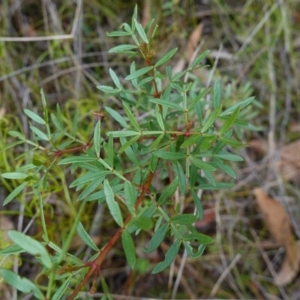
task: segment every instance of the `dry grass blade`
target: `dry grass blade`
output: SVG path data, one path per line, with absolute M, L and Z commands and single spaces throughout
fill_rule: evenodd
M 187 45 L 184 51 L 184 58 L 180 59 L 177 63 L 173 68 L 173 75 L 182 71 L 186 63 L 190 61 L 196 48 L 197 47 L 201 37 L 203 29 L 203 23 L 200 23 L 193 31 L 191 34 L 187 43 Z
M 22 42 L 41 41 L 62 40 L 69 39 L 73 39 L 76 31 L 77 29 L 79 19 L 81 10 L 82 8 L 82 0 L 78 0 L 77 2 L 77 6 L 75 14 L 75 18 L 72 26 L 71 33 L 69 34 L 52 35 L 48 36 L 35 36 L 31 34 L 31 36 L 23 37 L 0 37 L 0 41 L 3 42 Z

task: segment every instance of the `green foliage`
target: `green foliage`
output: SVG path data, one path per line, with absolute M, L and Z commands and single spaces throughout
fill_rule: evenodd
M 151 43 L 157 28 L 153 25 L 145 29 L 137 22 L 137 8 L 133 16 L 131 24 L 122 23 L 121 30 L 106 34 L 112 37 L 131 37 L 133 44 L 119 45 L 111 49 L 110 53 L 129 55 L 131 59 L 136 56 L 142 58 L 147 66 L 139 68 L 133 60 L 128 76 L 122 78 L 117 75 L 117 70 L 109 69 L 109 73 L 114 86 L 101 85 L 97 87 L 107 97 L 117 97 L 120 101 L 120 107 L 105 107 L 105 112 L 95 112 L 97 119 L 90 141 L 84 143 L 76 136 L 79 115 L 75 114 L 72 128 L 66 130 L 64 124 L 64 116 L 58 106 L 56 112 L 50 113 L 47 108 L 44 93 L 41 93 L 44 112 L 42 117 L 26 108 L 24 112 L 30 120 L 34 141 L 29 140 L 20 132 L 11 131 L 9 135 L 32 146 L 32 153 L 42 153 L 49 158 L 41 160 L 34 160 L 14 171 L 2 174 L 3 180 L 13 180 L 19 183 L 5 199 L 5 205 L 15 199 L 26 187 L 30 187 L 35 195 L 41 198 L 41 206 L 52 177 L 59 170 L 64 172 L 81 170 L 80 175 L 68 186 L 80 192 L 77 200 L 83 204 L 77 213 L 73 228 L 67 238 L 63 248 L 48 240 L 47 226 L 41 213 L 45 242 L 54 250 L 55 255 L 50 256 L 41 243 L 21 233 L 10 232 L 10 237 L 21 249 L 34 255 L 50 275 L 47 291 L 47 298 L 60 299 L 66 291 L 73 275 L 80 273 L 82 279 L 86 272 L 81 261 L 67 252 L 67 248 L 76 231 L 85 244 L 96 252 L 92 262 L 99 267 L 105 257 L 101 256 L 111 249 L 120 237 L 126 258 L 131 269 L 136 267 L 135 243 L 131 233 L 138 235 L 142 230 L 147 232 L 154 231 L 145 252 L 152 252 L 160 246 L 163 241 L 169 241 L 170 247 L 165 254 L 165 259 L 154 267 L 152 273 L 162 272 L 172 263 L 183 246 L 190 257 L 196 258 L 202 255 L 207 244 L 212 243 L 213 239 L 198 232 L 192 225 L 202 216 L 201 200 L 197 194 L 198 190 L 215 190 L 228 187 L 233 183 L 217 182 L 213 174 L 222 171 L 235 179 L 235 173 L 228 161 L 242 161 L 241 157 L 228 150 L 244 146 L 234 137 L 236 128 L 245 125 L 239 117 L 243 108 L 251 103 L 252 98 L 245 99 L 231 107 L 223 107 L 221 82 L 216 80 L 212 89 L 203 86 L 191 74 L 193 70 L 199 67 L 209 52 L 201 53 L 187 69 L 177 74 L 172 74 L 171 59 L 176 53 L 177 49 L 171 50 L 157 60 Z M 80 221 L 84 212 L 84 204 L 88 201 L 96 201 L 100 204 L 105 204 L 118 229 L 116 235 L 100 251 Z M 35 285 L 28 280 L 22 279 L 8 270 L 1 270 L 4 278 L 10 284 L 24 292 L 33 291 L 37 298 L 42 299 L 41 294 Z M 181 214 L 178 205 L 178 196 L 183 199 L 193 199 L 196 209 L 195 214 Z M 104 118 L 112 118 L 118 122 L 118 130 L 105 132 L 102 127 Z M 153 177 L 170 182 L 163 190 L 157 189 L 152 183 Z M 59 287 L 60 275 L 55 272 L 62 264 L 63 260 L 68 261 L 68 266 L 60 270 L 60 274 L 69 275 Z M 103 278 L 102 284 L 105 291 L 106 285 Z M 53 295 L 54 286 L 59 286 Z M 75 152 L 82 150 L 82 155 Z

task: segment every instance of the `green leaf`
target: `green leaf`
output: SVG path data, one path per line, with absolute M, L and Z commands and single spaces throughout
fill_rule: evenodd
M 45 299 L 44 295 L 42 293 L 36 285 L 28 279 L 20 277 L 19 275 L 10 270 L 6 269 L 0 269 L 0 273 L 4 280 L 9 284 L 18 290 L 24 293 L 29 293 L 33 292 L 34 296 L 38 299 Z
M 196 58 L 192 63 L 190 66 L 192 68 L 193 68 L 198 65 L 207 57 L 210 52 L 210 50 L 207 50 L 198 56 Z
M 184 236 L 184 240 L 186 241 L 195 242 L 197 241 L 200 244 L 209 244 L 213 242 L 214 240 L 209 236 L 202 234 L 198 232 L 194 232 L 196 233 L 190 233 Z
M 133 131 L 128 130 L 124 131 L 112 131 L 105 133 L 109 136 L 111 135 L 113 137 L 120 137 L 118 138 L 122 137 L 135 136 L 141 135 L 141 133 L 136 131 Z
M 156 231 L 149 242 L 148 248 L 143 248 L 143 251 L 146 253 L 150 253 L 157 249 L 160 245 L 164 239 L 169 228 L 169 224 L 167 223 L 165 223 Z
M 221 84 L 219 80 L 216 80 L 214 84 L 213 92 L 214 92 L 213 98 L 214 106 L 215 111 L 220 112 L 221 110 L 222 105 L 221 102 L 222 93 Z
M 17 170 L 18 172 L 21 171 L 21 172 L 24 171 L 25 171 L 25 172 L 36 168 L 36 166 L 39 166 L 43 164 L 43 162 L 35 159 L 35 158 L 32 159 L 33 163 L 26 164 L 21 167 L 20 166 Z
M 109 53 L 119 53 L 125 51 L 133 50 L 139 48 L 135 45 L 129 45 L 123 44 L 125 45 L 119 45 L 110 49 L 108 52 Z
M 188 242 L 184 241 L 183 243 L 188 255 L 193 258 L 197 258 L 201 256 L 203 254 L 206 247 L 206 245 L 200 244 L 197 249 L 195 253 L 193 250 L 193 248 Z
M 134 19 L 134 24 L 135 22 L 136 29 L 143 41 L 147 44 L 149 44 L 149 41 L 147 36 L 141 24 L 136 21 L 138 20 Z
M 125 31 L 130 33 L 133 34 L 134 30 L 132 29 L 128 23 L 125 22 L 121 24 L 120 28 L 123 28 Z
M 234 161 L 243 161 L 243 158 L 237 155 L 232 154 L 226 151 L 220 151 L 219 153 L 215 154 L 214 155 L 214 156 L 225 160 Z
M 22 233 L 17 231 L 12 230 L 8 232 L 8 235 L 13 242 L 18 245 L 27 252 L 32 255 L 40 257 L 42 264 L 49 269 L 52 267 L 52 263 L 49 255 L 46 249 L 41 243 L 26 235 Z
M 119 150 L 118 153 L 122 153 L 124 150 L 129 159 L 133 162 L 136 167 L 140 165 L 140 159 L 138 158 L 136 153 L 131 146 L 133 144 L 139 139 L 139 136 L 135 136 L 128 141 L 123 137 L 120 138 L 120 139 L 122 146 Z
M 156 105 L 155 110 L 155 115 L 159 125 L 162 130 L 165 131 L 165 126 L 163 120 L 163 118 L 160 112 L 160 110 L 158 106 L 159 105 Z
M 203 217 L 203 209 L 201 201 L 197 194 L 193 189 L 192 191 L 192 197 L 195 203 L 195 205 L 197 209 L 197 211 L 199 215 L 199 216 L 200 221 Z
M 80 155 L 82 156 L 74 156 L 65 158 L 58 162 L 58 165 L 70 164 L 79 163 L 95 162 L 98 159 L 95 157 L 93 157 L 85 155 Z
M 44 108 L 48 107 L 47 106 L 46 98 L 45 97 L 44 91 L 41 87 L 40 91 L 42 102 Z
M 132 34 L 133 33 L 122 31 L 114 31 L 110 32 L 106 32 L 106 35 L 110 37 L 114 37 L 125 36 L 131 36 Z M 133 44 L 132 46 L 134 46 Z
M 76 179 L 70 184 L 69 188 L 75 187 L 79 185 L 82 185 L 88 182 L 93 181 L 104 179 L 110 172 L 108 171 L 100 171 L 100 170 L 96 172 L 92 171 L 89 171 L 85 174 Z
M 100 204 L 104 202 L 105 200 L 105 194 L 103 190 L 101 190 L 92 194 L 87 197 L 86 201 L 93 201 L 97 200 Z M 123 188 L 123 184 L 117 184 L 119 185 L 114 185 L 112 188 L 114 192 L 115 193 L 120 192 Z
M 25 136 L 19 132 L 15 131 L 9 131 L 8 133 L 10 136 L 19 138 L 21 140 L 26 140 Z
M 114 168 L 114 162 L 115 156 L 114 147 L 114 143 L 113 136 L 110 134 L 108 134 L 108 139 L 106 151 L 108 160 L 108 164 L 109 164 L 111 168 Z
M 112 109 L 109 107 L 105 107 L 105 110 L 119 123 L 122 127 L 127 128 L 128 126 L 127 122 L 125 120 L 118 112 L 113 109 Z
M 126 77 L 124 78 L 127 80 L 132 80 L 141 76 L 147 73 L 154 68 L 151 66 L 149 67 L 145 67 L 138 70 L 132 73 Z
M 178 48 L 175 48 L 171 50 L 167 53 L 161 58 L 156 62 L 155 67 L 157 67 L 165 63 L 173 57 L 173 55 L 177 52 Z
M 203 103 L 199 101 L 195 106 L 195 112 L 197 116 L 199 123 L 202 124 L 203 120 L 203 108 L 202 110 Z
M 100 178 L 100 179 L 93 180 L 86 186 L 78 197 L 78 201 L 86 200 L 86 198 L 100 186 L 105 178 L 105 176 L 101 177 Z M 79 184 L 76 190 L 80 190 L 84 184 L 81 184 L 80 186 Z
M 92 249 L 98 252 L 99 251 L 100 251 L 98 247 L 96 245 L 90 236 L 86 231 L 83 226 L 81 222 L 79 222 L 77 226 L 77 232 L 80 237 L 85 243 L 88 246 Z
M 137 218 L 143 217 L 146 218 L 151 219 L 156 211 L 157 210 L 156 203 L 152 202 L 150 205 L 146 205 L 143 207 L 142 208 L 139 212 L 139 214 Z
M 197 168 L 198 168 L 204 171 L 214 171 L 217 169 L 214 167 L 210 164 L 206 162 L 204 162 L 204 161 L 193 156 L 189 156 L 189 157 L 193 164 L 195 164 Z
M 118 204 L 115 200 L 114 197 L 114 193 L 108 181 L 106 179 L 104 182 L 104 192 L 106 197 L 106 201 L 110 212 L 112 216 L 116 222 L 120 227 L 123 227 L 124 226 L 122 214 L 120 208 Z
M 118 77 L 114 71 L 112 70 L 114 69 L 109 68 L 109 72 L 111 77 L 113 81 L 117 88 L 118 87 L 120 89 L 122 89 L 122 86 Z
M 158 204 L 161 205 L 163 205 L 168 199 L 170 197 L 174 194 L 178 186 L 178 177 L 176 177 L 168 187 L 164 189 L 161 195 L 158 200 Z
M 179 224 L 181 225 L 188 224 L 192 224 L 196 222 L 198 218 L 198 213 L 197 215 L 191 214 L 180 214 L 171 218 L 171 222 L 175 224 Z
M 220 137 L 220 141 L 221 141 L 227 145 L 229 145 L 236 148 L 239 148 L 244 146 L 244 144 L 234 139 L 229 139 L 224 137 Z
M 16 187 L 5 199 L 3 203 L 3 207 L 4 206 L 13 200 L 14 200 L 17 195 L 22 192 L 25 187 L 30 183 L 28 182 L 23 182 L 23 183 Z
M 113 95 L 116 94 L 118 94 L 122 91 L 119 89 L 114 89 L 113 87 L 104 85 L 100 85 L 96 87 L 98 88 L 96 89 L 98 89 L 105 93 Z
M 131 26 L 133 31 L 135 30 L 135 20 L 137 20 L 138 14 L 138 6 L 139 5 L 135 4 L 134 10 L 132 18 Z
M 213 185 L 216 186 L 216 181 L 212 173 L 213 172 L 208 171 L 204 171 L 205 178 Z
M 3 173 L 2 172 L 1 177 L 8 179 L 23 179 L 27 177 L 28 175 L 24 173 L 18 172 L 6 172 L 8 173 Z
M 60 300 L 62 299 L 64 294 L 68 287 L 72 278 L 73 278 L 73 274 L 66 279 L 64 278 L 62 285 L 61 285 L 53 295 L 52 298 L 52 300 Z
M 132 270 L 135 266 L 136 262 L 135 247 L 134 242 L 130 233 L 125 229 L 124 229 L 121 236 L 122 240 L 122 244 L 125 254 L 126 258 L 128 263 Z
M 62 115 L 60 107 L 58 103 L 57 102 L 56 109 L 56 115 L 61 125 L 62 123 L 63 125 Z
M 154 268 L 152 272 L 152 274 L 156 274 L 162 271 L 168 267 L 174 260 L 179 250 L 181 245 L 181 241 L 179 240 L 178 240 L 173 243 L 173 244 L 168 250 L 165 256 L 165 260 L 157 264 Z
M 52 112 L 50 116 L 52 121 L 52 122 L 56 128 L 57 129 L 60 131 L 64 131 L 63 125 L 62 125 L 57 117 L 56 117 Z
M 155 172 L 156 171 L 159 159 L 159 158 L 153 155 L 151 155 L 150 163 L 149 167 L 150 167 L 151 172 Z
M 78 119 L 78 117 L 79 113 L 77 109 L 74 115 L 72 127 L 72 135 L 75 137 L 77 133 Z
M 157 137 L 151 144 L 149 147 L 149 149 L 150 151 L 156 149 L 158 147 L 165 135 L 163 132 L 162 134 Z
M 205 136 L 203 141 L 200 145 L 200 149 L 202 153 L 203 152 L 206 151 L 212 147 L 212 142 L 216 140 L 217 140 L 218 136 L 214 135 L 210 136 Z
M 141 215 L 139 216 L 135 219 L 134 220 L 134 224 L 139 228 L 143 230 L 149 231 L 147 230 L 149 230 L 153 227 L 153 223 L 151 219 L 144 216 L 145 215 Z
M 1 150 L 6 151 L 11 148 L 14 148 L 19 145 L 24 143 L 24 141 L 20 140 L 21 141 L 17 141 L 6 145 L 6 147 L 5 147 Z
M 0 255 L 9 255 L 16 254 L 24 252 L 24 251 L 20 246 L 16 245 L 11 245 L 5 248 L 0 250 Z
M 210 92 L 211 88 L 209 87 L 210 88 L 206 88 L 201 91 L 193 100 L 189 107 L 188 106 L 188 111 L 191 111 L 197 103 L 203 99 L 206 95 L 207 94 Z
M 136 202 L 136 192 L 134 188 L 130 182 L 125 181 L 124 184 L 124 192 L 125 202 L 128 209 L 131 214 L 131 215 L 135 216 L 135 210 L 134 206 Z
M 216 111 L 209 115 L 209 116 L 204 122 L 204 124 L 201 130 L 201 133 L 203 133 L 207 131 L 213 124 L 218 115 L 218 112 Z
M 174 169 L 178 177 L 178 183 L 180 191 L 184 196 L 186 193 L 187 188 L 187 184 L 186 177 L 183 171 L 181 164 L 178 162 L 173 163 Z
M 149 101 L 153 103 L 159 104 L 163 106 L 166 106 L 167 107 L 176 109 L 181 111 L 184 109 L 181 106 L 173 102 L 160 99 L 156 98 L 150 98 Z
M 95 126 L 94 131 L 94 144 L 95 152 L 98 158 L 99 157 L 100 157 L 101 140 L 101 120 L 98 120 L 98 121 Z
M 24 112 L 29 118 L 38 123 L 44 125 L 46 124 L 45 120 L 40 117 L 40 116 L 33 112 L 27 109 L 24 109 Z
M 216 190 L 227 189 L 231 188 L 235 185 L 234 183 L 224 182 L 217 182 L 216 185 L 202 183 L 201 186 L 196 187 L 199 189 L 206 190 Z
M 216 157 L 215 162 L 219 168 L 225 172 L 227 174 L 234 179 L 236 179 L 236 175 L 233 169 L 228 165 L 223 164 L 222 160 L 217 158 Z
M 104 277 L 102 275 L 101 278 L 101 284 L 106 297 L 107 298 L 103 299 L 103 298 L 102 296 L 101 300 L 114 300 L 113 299 L 110 294 L 109 288 L 106 282 Z
M 186 158 L 186 154 L 177 152 L 166 151 L 162 150 L 157 150 L 153 152 L 154 155 L 160 158 L 167 160 L 177 160 Z
M 180 147 L 181 148 L 186 148 L 193 145 L 199 141 L 200 137 L 200 135 L 198 134 L 196 134 L 191 136 L 183 142 Z
M 236 109 L 229 118 L 225 121 L 223 125 L 220 129 L 219 131 L 219 135 L 223 135 L 224 134 L 230 129 L 237 117 L 239 113 L 240 107 L 237 107 Z
M 255 98 L 253 97 L 249 97 L 251 98 L 248 98 L 235 104 L 224 111 L 220 114 L 220 116 L 224 116 L 229 114 L 236 110 L 239 106 L 240 108 L 241 109 L 250 104 L 254 101 Z
M 123 106 L 126 114 L 129 119 L 130 122 L 134 128 L 138 131 L 140 131 L 140 127 L 137 121 L 131 111 L 129 106 L 124 102 L 123 101 Z
M 37 135 L 35 136 L 37 136 L 42 140 L 49 141 L 49 137 L 43 132 L 41 130 L 34 126 L 30 126 L 31 131 Z
M 127 150 L 127 148 L 128 148 L 137 141 L 140 137 L 139 136 L 135 136 L 133 137 L 127 141 L 125 138 L 121 138 L 122 144 L 121 148 L 119 148 L 117 153 L 120 154 Z M 136 162 L 138 161 L 136 157 L 134 159 L 135 163 Z

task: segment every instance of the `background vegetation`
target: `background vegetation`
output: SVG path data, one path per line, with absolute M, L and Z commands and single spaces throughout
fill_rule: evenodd
M 183 298 L 294 299 L 300 298 L 300 280 L 297 276 L 287 285 L 281 286 L 274 283 L 273 272 L 280 269 L 285 250 L 280 244 L 266 245 L 269 234 L 264 218 L 259 214 L 253 192 L 253 188 L 262 187 L 272 196 L 277 197 L 285 205 L 296 239 L 300 238 L 299 215 L 299 179 L 295 176 L 285 176 L 281 166 L 289 166 L 290 162 L 284 161 L 279 151 L 299 138 L 299 115 L 300 111 L 299 92 L 300 42 L 298 33 L 300 29 L 300 6 L 297 0 L 257 1 L 174 1 L 138 1 L 140 9 L 140 19 L 144 22 L 154 17 L 160 26 L 155 43 L 158 57 L 175 47 L 179 46 L 179 53 L 174 59 L 174 67 L 180 68 L 180 64 L 187 64 L 199 43 L 202 50 L 212 50 L 206 62 L 209 67 L 200 71 L 197 75 L 204 82 L 220 79 L 225 90 L 224 101 L 232 103 L 252 95 L 259 101 L 255 110 L 245 115 L 245 119 L 254 125 L 254 130 L 241 136 L 250 147 L 238 154 L 246 161 L 235 165 L 238 181 L 234 188 L 221 191 L 211 191 L 203 193 L 204 220 L 196 224 L 199 231 L 210 234 L 216 241 L 206 249 L 205 255 L 196 260 L 186 260 L 184 270 L 179 269 L 180 259 L 169 272 L 150 276 L 151 267 L 140 252 L 139 270 L 131 272 L 125 264 L 125 258 L 117 245 L 106 262 L 102 271 L 114 296 L 126 294 L 130 300 L 134 297 L 173 298 Z M 40 113 L 42 109 L 39 90 L 44 89 L 48 103 L 53 110 L 58 102 L 68 117 L 64 120 L 71 132 L 73 116 L 78 112 L 77 136 L 83 140 L 89 140 L 94 124 L 92 112 L 99 111 L 102 106 L 114 106 L 118 99 L 104 97 L 96 88 L 98 84 L 111 85 L 111 79 L 107 75 L 111 66 L 121 77 L 129 67 L 129 61 L 124 57 L 108 54 L 108 49 L 124 41 L 107 37 L 105 32 L 115 30 L 123 21 L 131 19 L 135 1 L 115 1 L 114 5 L 106 1 L 45 1 L 0 2 L 0 173 L 10 172 L 29 159 L 26 146 L 16 145 L 8 151 L 4 151 L 6 145 L 12 142 L 11 137 L 7 134 L 9 130 L 22 130 L 26 136 L 30 136 L 28 119 L 23 112 L 24 107 Z M 37 203 L 24 195 L 3 208 L 1 202 L 18 183 L 1 179 L 0 192 L 0 222 L 0 248 L 9 243 L 5 236 L 5 229 L 13 228 L 39 238 L 42 231 L 38 216 Z M 73 178 L 66 178 L 58 173 L 45 206 L 47 225 L 51 234 L 50 238 L 59 244 L 62 237 L 72 225 L 78 209 L 77 193 L 68 187 Z M 108 218 L 102 206 L 88 205 L 82 221 L 97 244 L 111 237 L 112 220 Z M 22 275 L 33 280 L 39 271 L 30 256 L 22 256 L 22 263 L 5 261 Z M 90 256 L 79 238 L 72 242 L 71 251 L 83 258 Z M 0 299 L 17 299 L 17 293 L 0 282 Z M 161 253 L 157 251 L 147 258 L 153 263 L 162 259 Z M 105 130 L 113 130 L 115 124 L 107 118 Z M 294 167 L 300 165 L 296 151 L 292 153 Z M 56 36 L 48 40 L 39 37 Z M 145 244 L 150 239 L 145 235 Z

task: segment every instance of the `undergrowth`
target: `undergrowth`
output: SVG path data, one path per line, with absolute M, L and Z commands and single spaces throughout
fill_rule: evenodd
M 260 110 L 246 111 L 243 117 L 260 127 L 260 132 L 237 132 L 244 142 L 252 138 L 266 140 L 274 137 L 281 145 L 298 138 L 297 132 L 292 132 L 292 125 L 299 120 L 299 95 L 297 66 L 299 62 L 297 35 L 299 24 L 297 17 L 298 11 L 296 1 L 265 1 L 263 5 L 258 1 L 248 1 L 237 6 L 228 1 L 214 1 L 209 7 L 193 1 L 178 2 L 162 1 L 153 1 L 150 14 L 157 19 L 160 26 L 153 44 L 159 57 L 173 47 L 179 45 L 180 50 L 169 65 L 173 66 L 183 52 L 189 34 L 200 21 L 205 24 L 202 36 L 204 49 L 213 49 L 205 59 L 205 64 L 215 67 L 213 77 L 223 79 L 223 106 L 229 106 L 256 93 L 260 103 Z M 81 12 L 82 30 L 77 31 L 73 40 L 41 42 L 14 43 L 1 41 L 0 112 L 1 131 L 0 144 L 1 154 L 0 165 L 1 173 L 14 171 L 33 160 L 30 145 L 21 143 L 2 151 L 16 139 L 8 134 L 9 130 L 23 132 L 27 140 L 34 141 L 34 135 L 28 127 L 28 119 L 22 109 L 26 108 L 43 117 L 41 108 L 39 90 L 42 85 L 46 95 L 48 114 L 56 114 L 55 103 L 60 103 L 65 132 L 73 132 L 75 111 L 77 116 L 76 140 L 83 145 L 88 141 L 93 131 L 95 118 L 90 112 L 104 112 L 106 116 L 102 124 L 102 133 L 113 131 L 118 125 L 102 107 L 107 106 L 117 110 L 124 117 L 119 100 L 116 96 L 107 97 L 102 93 L 95 93 L 94 85 L 112 85 L 109 68 L 113 69 L 120 78 L 124 78 L 130 62 L 123 56 L 106 54 L 111 47 L 128 41 L 127 37 L 107 38 L 105 32 L 111 31 L 130 16 L 132 4 L 119 3 L 113 11 L 108 3 L 95 1 L 86 4 Z M 115 245 L 109 259 L 105 262 L 101 271 L 109 286 L 115 294 L 124 293 L 139 296 L 191 298 L 214 296 L 225 298 L 241 298 L 261 297 L 268 298 L 281 292 L 273 283 L 266 264 L 253 239 L 252 228 L 256 231 L 261 241 L 268 235 L 258 214 L 251 193 L 253 186 L 268 184 L 270 180 L 265 159 L 257 162 L 257 157 L 240 148 L 239 152 L 245 159 L 245 168 L 233 166 L 237 176 L 237 186 L 226 191 L 206 191 L 202 195 L 204 222 L 195 222 L 201 232 L 205 231 L 215 240 L 199 259 L 185 260 L 183 274 L 178 270 L 181 262 L 179 256 L 171 267 L 168 280 L 167 273 L 149 277 L 149 273 L 166 252 L 171 239 L 161 245 L 162 250 L 153 252 L 152 256 L 141 255 L 139 248 L 147 246 L 150 237 L 143 230 L 137 238 L 143 237 L 137 244 L 137 268 L 128 273 L 120 242 Z M 50 3 L 21 7 L 17 14 L 8 15 L 8 6 L 1 5 L 1 36 L 37 36 L 69 33 L 73 23 L 76 8 L 66 1 L 49 15 L 41 15 L 43 4 L 48 12 Z M 73 226 L 80 204 L 77 200 L 81 191 L 67 188 L 75 178 L 84 175 L 84 170 L 79 169 L 65 176 L 64 170 L 54 164 L 52 169 L 55 175 L 48 186 L 48 195 L 44 201 L 44 216 L 48 231 L 48 238 L 59 246 Z M 18 198 L 1 208 L 1 223 L 10 218 L 17 229 L 41 241 L 43 228 L 39 213 L 38 198 L 23 192 Z M 90 228 L 89 234 L 99 248 L 99 229 L 103 244 L 114 234 L 115 222 L 98 204 L 88 202 L 80 221 L 85 228 Z M 68 251 L 86 261 L 92 252 L 76 233 Z M 14 271 L 33 281 L 38 271 L 27 271 L 33 260 L 21 254 L 24 259 L 22 266 L 19 259 L 14 261 Z M 6 195 L 20 184 L 19 180 L 1 180 L 0 192 L 2 203 Z M 17 294 L 3 285 L 1 297 L 17 300 Z M 44 163 L 50 158 L 42 151 L 35 151 L 34 160 Z M 290 196 L 298 198 L 297 187 L 290 184 L 284 184 Z M 263 250 L 278 263 L 281 251 Z M 185 212 L 192 213 L 193 198 L 187 195 Z M 212 72 L 201 68 L 201 86 L 205 87 L 203 78 L 208 78 Z M 290 296 L 297 293 L 297 281 L 286 290 Z M 3 261 L 2 266 L 10 267 L 13 263 L 11 256 Z M 219 172 L 216 177 L 220 180 L 228 180 Z M 208 218 L 212 212 L 217 212 L 211 223 Z M 11 241 L 5 236 L 6 243 L 0 246 L 5 248 Z M 142 59 L 137 59 L 138 69 L 143 65 Z M 187 273 L 190 279 L 186 281 L 181 276 Z M 162 186 L 160 181 L 154 185 L 161 190 Z M 57 19 L 63 24 L 60 29 L 56 24 Z M 20 24 L 14 20 L 23 15 Z M 21 32 L 21 28 L 31 29 L 27 32 Z M 51 119 L 50 130 L 55 130 Z M 176 278 L 176 282 L 170 283 L 171 278 Z M 40 20 L 49 26 L 41 26 Z M 69 143 L 66 137 L 61 142 Z M 163 185 L 169 183 L 165 177 Z M 284 190 L 280 185 L 279 194 Z M 47 248 L 51 256 L 53 250 Z M 29 17 L 34 13 L 36 17 Z

